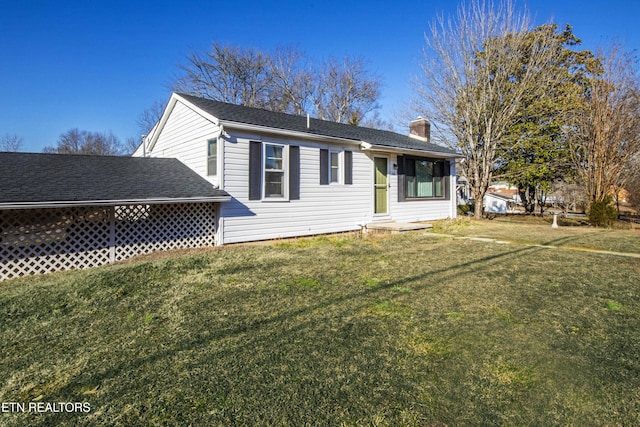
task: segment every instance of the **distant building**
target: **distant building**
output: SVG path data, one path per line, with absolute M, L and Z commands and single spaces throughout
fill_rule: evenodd
M 483 202 L 484 211 L 488 213 L 495 213 L 504 214 L 514 212 L 515 207 L 516 203 L 513 197 L 506 196 L 496 193 L 489 193 L 489 192 L 484 195 Z

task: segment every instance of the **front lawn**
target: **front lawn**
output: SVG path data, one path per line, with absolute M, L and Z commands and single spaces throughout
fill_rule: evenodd
M 219 250 L 132 262 L 115 266 L 8 281 L 0 285 L 1 341 L 0 402 L 88 402 L 89 413 L 0 413 L 0 425 L 195 425 L 315 425 L 450 425 L 640 425 L 640 262 L 633 258 L 574 251 L 433 237 L 417 233 L 382 238 L 324 237 L 286 241 L 271 245 L 230 247 Z M 597 245 L 640 252 L 637 235 L 620 230 L 598 235 Z M 593 228 L 575 228 L 585 233 L 566 242 L 589 242 Z M 511 236 L 518 235 L 519 225 L 511 224 Z M 467 227 L 483 227 L 484 221 Z
M 492 238 L 516 243 L 546 245 L 568 248 L 589 249 L 640 254 L 640 229 L 638 225 L 620 222 L 616 228 L 609 229 L 584 226 L 576 226 L 577 222 L 562 218 L 557 219 L 561 227 L 555 229 L 551 228 L 552 217 L 548 216 L 544 218 L 520 215 L 497 217 L 493 220 L 476 221 L 465 218 L 436 222 L 434 230 L 441 233 L 446 233 L 458 236 L 472 236 Z M 572 224 L 572 226 L 563 226 L 563 224 Z

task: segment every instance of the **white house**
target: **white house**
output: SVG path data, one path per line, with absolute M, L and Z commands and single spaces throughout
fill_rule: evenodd
M 484 211 L 488 213 L 496 213 L 505 214 L 509 212 L 513 212 L 515 205 L 515 200 L 511 197 L 496 193 L 489 193 L 489 192 L 484 195 L 483 202 Z
M 357 230 L 375 222 L 411 222 L 456 217 L 455 159 L 461 157 L 454 151 L 429 142 L 429 121 L 421 118 L 412 122 L 409 136 L 392 132 L 349 125 L 218 102 L 182 94 L 172 94 L 160 120 L 133 156 L 176 158 L 231 197 L 230 201 L 220 203 L 217 215 L 216 244 L 222 244 Z

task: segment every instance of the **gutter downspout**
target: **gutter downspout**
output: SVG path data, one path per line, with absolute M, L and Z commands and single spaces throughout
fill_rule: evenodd
M 222 123 L 220 123 L 219 130 L 216 135 L 218 142 L 217 146 L 218 150 L 217 157 L 218 155 L 218 173 L 217 180 L 218 188 L 224 190 L 224 182 L 225 164 L 224 160 L 225 146 L 225 138 L 231 137 L 226 132 Z M 217 203 L 215 210 L 215 218 L 214 222 L 215 226 L 214 235 L 214 246 L 220 246 L 224 244 L 224 215 L 223 211 L 224 207 L 222 203 Z

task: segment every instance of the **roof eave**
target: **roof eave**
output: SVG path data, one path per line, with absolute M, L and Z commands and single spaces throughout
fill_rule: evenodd
M 322 134 L 279 128 L 257 124 L 244 123 L 231 120 L 227 120 L 217 117 L 183 97 L 179 94 L 173 93 L 161 119 L 155 128 L 147 149 L 148 152 L 152 151 L 165 124 L 169 116 L 177 101 L 180 101 L 216 125 L 221 126 L 227 129 L 232 129 L 251 132 L 266 133 L 296 138 L 301 138 L 314 141 L 340 143 L 359 146 L 364 150 L 380 151 L 427 155 L 444 158 L 462 158 L 462 155 L 455 153 L 446 153 L 438 151 L 413 149 L 380 145 L 368 144 L 360 139 L 339 137 Z M 365 148 L 363 144 L 371 145 L 371 148 Z
M 458 153 L 454 153 L 442 152 L 431 150 L 424 150 L 396 147 L 387 146 L 383 145 L 371 144 L 363 141 L 361 144 L 361 148 L 363 151 L 382 152 L 389 152 L 402 154 L 427 155 L 434 157 L 441 158 L 462 158 L 463 156 Z
M 226 129 L 232 129 L 244 131 L 256 132 L 273 134 L 290 137 L 299 138 L 310 140 L 326 142 L 344 143 L 354 145 L 360 145 L 361 141 L 359 140 L 343 138 L 307 132 L 296 131 L 260 125 L 224 120 L 220 120 L 220 124 Z
M 178 101 L 182 102 L 186 106 L 217 125 L 219 124 L 219 119 L 176 93 L 172 93 L 168 103 L 160 119 L 153 128 L 146 140 L 146 153 L 152 152 L 170 116 Z
M 183 203 L 221 202 L 227 202 L 231 200 L 231 196 L 226 195 L 224 196 L 196 197 L 178 198 L 157 198 L 135 199 L 105 200 L 89 200 L 67 201 L 20 202 L 8 202 L 0 203 L 0 210 L 25 209 L 60 208 L 86 206 L 107 206 L 130 205 L 172 204 Z

